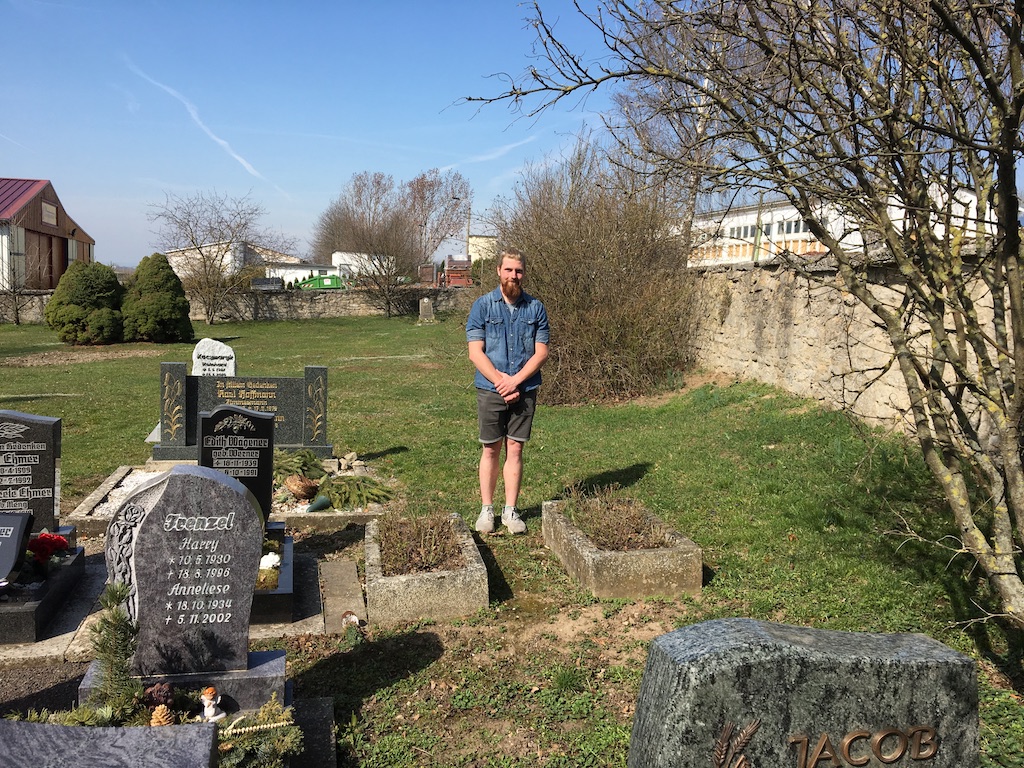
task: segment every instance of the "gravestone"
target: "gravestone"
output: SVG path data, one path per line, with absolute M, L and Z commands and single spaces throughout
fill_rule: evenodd
M 204 768 L 217 765 L 217 726 L 209 723 L 180 725 L 171 727 L 87 727 L 28 722 L 17 722 L 0 719 L 0 741 L 3 745 L 0 764 L 4 768 L 49 768 L 66 765 L 70 762 L 107 768 L 137 768 L 140 764 L 152 768 Z
M 60 506 L 61 419 L 0 409 L 0 513 L 30 513 L 34 516 L 33 531 L 57 532 Z
M 161 363 L 161 395 L 160 442 L 154 446 L 152 455 L 154 460 L 198 460 L 199 413 L 227 404 L 258 412 L 274 414 L 274 443 L 276 447 L 291 450 L 308 449 L 321 458 L 331 458 L 334 449 L 327 441 L 327 367 L 306 366 L 303 377 L 256 377 L 186 376 L 184 363 Z
M 419 322 L 424 323 L 431 323 L 435 320 L 433 303 L 430 298 L 424 297 L 419 301 Z
M 628 758 L 630 768 L 664 768 L 680 766 L 824 768 L 889 764 L 922 768 L 970 768 L 979 764 L 977 680 L 974 661 L 930 638 L 914 634 L 869 634 L 810 629 L 745 619 L 723 619 L 692 625 L 656 638 L 650 649 L 637 704 Z
M 230 346 L 214 339 L 204 338 L 197 343 L 193 351 L 192 360 L 192 376 L 213 376 L 232 377 L 236 375 L 236 359 L 234 351 Z
M 200 443 L 199 466 L 215 469 L 235 478 L 253 494 L 260 505 L 264 526 L 272 510 L 274 449 L 274 415 L 256 412 L 230 405 L 222 405 L 207 413 L 200 414 Z
M 179 465 L 137 489 L 122 504 L 108 526 L 106 555 L 109 578 L 129 585 L 128 614 L 138 623 L 138 640 L 132 671 L 140 676 L 247 669 L 250 613 L 262 546 L 262 523 L 251 494 L 237 480 L 207 468 Z
M 25 555 L 33 523 L 33 516 L 29 513 L 0 513 L 0 580 L 13 580 L 17 578 L 24 563 Z

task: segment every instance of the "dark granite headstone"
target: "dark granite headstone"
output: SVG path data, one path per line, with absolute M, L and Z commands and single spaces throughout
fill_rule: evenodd
M 627 761 L 630 768 L 666 768 L 679 766 L 820 768 L 889 765 L 928 768 L 971 768 L 979 765 L 977 680 L 974 662 L 929 637 L 913 634 L 867 634 L 810 629 L 744 619 L 723 619 L 692 625 L 656 638 L 651 646 L 641 686 Z
M 56 532 L 59 520 L 60 496 L 61 419 L 39 416 L 0 409 L 0 512 L 31 512 L 34 516 L 33 530 Z
M 257 412 L 231 405 L 221 405 L 211 412 L 200 414 L 200 443 L 199 466 L 215 469 L 235 478 L 251 491 L 260 505 L 264 524 L 270 515 L 273 495 L 274 433 L 274 414 Z
M 108 768 L 135 768 L 141 764 L 151 768 L 204 768 L 217 765 L 217 726 L 209 723 L 164 727 L 86 727 L 0 720 L 0 768 L 50 768 L 71 763 Z
M 246 669 L 251 606 L 262 548 L 262 522 L 253 496 L 241 483 L 221 473 L 202 467 L 179 465 L 132 492 L 113 516 L 107 532 L 108 578 L 130 585 L 128 612 L 138 622 L 138 641 L 132 670 L 138 676 Z
M 161 363 L 161 403 L 160 442 L 153 447 L 153 458 L 159 460 L 198 460 L 199 414 L 227 404 L 263 413 L 273 413 L 275 417 L 275 447 L 294 450 L 307 449 L 322 458 L 329 458 L 334 450 L 327 440 L 327 367 L 306 366 L 303 378 L 255 377 L 187 376 L 185 363 Z
M 33 516 L 29 513 L 0 513 L 0 580 L 12 580 L 16 579 L 22 567 L 33 523 Z

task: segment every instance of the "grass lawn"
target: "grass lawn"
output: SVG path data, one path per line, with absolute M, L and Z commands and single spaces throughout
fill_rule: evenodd
M 539 408 L 533 437 L 527 448 L 522 506 L 530 531 L 525 537 L 489 536 L 483 549 L 492 582 L 491 608 L 468 620 L 368 631 L 367 637 L 295 637 L 271 645 L 286 649 L 297 695 L 334 695 L 341 765 L 623 766 L 647 645 L 651 639 L 678 626 L 714 618 L 741 616 L 839 630 L 925 633 L 977 659 L 980 668 L 982 766 L 1024 766 L 1024 638 L 980 617 L 993 607 L 986 587 L 975 580 L 969 558 L 903 534 L 908 524 L 925 539 L 938 540 L 955 533 L 933 484 L 915 454 L 813 404 L 760 384 L 716 382 L 694 377 L 683 391 L 629 404 Z M 239 375 L 301 376 L 305 364 L 329 366 L 329 436 L 338 454 L 354 451 L 395 483 L 413 511 L 458 511 L 472 524 L 478 509 L 475 395 L 459 317 L 425 327 L 406 319 L 359 318 L 196 327 L 235 348 Z M 159 419 L 159 361 L 190 361 L 192 344 L 67 350 L 46 327 L 1 325 L 0 330 L 0 408 L 63 418 L 62 489 L 65 515 L 119 464 L 142 464 L 150 452 L 144 439 Z M 597 601 L 575 588 L 540 538 L 540 504 L 573 484 L 622 486 L 703 548 L 710 579 L 697 600 Z M 308 538 L 305 545 L 325 552 L 354 547 L 359 531 Z

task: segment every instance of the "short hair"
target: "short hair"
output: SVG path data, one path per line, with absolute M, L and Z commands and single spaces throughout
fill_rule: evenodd
M 500 267 L 506 257 L 519 262 L 525 270 L 526 266 L 526 258 L 522 252 L 515 248 L 505 248 L 499 254 L 499 261 L 498 266 Z

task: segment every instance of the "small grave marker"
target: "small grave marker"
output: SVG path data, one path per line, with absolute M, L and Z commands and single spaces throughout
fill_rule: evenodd
M 221 405 L 211 412 L 200 414 L 200 446 L 199 465 L 218 470 L 236 479 L 251 491 L 260 505 L 264 522 L 268 519 L 271 512 L 273 492 L 274 414 L 261 413 L 230 405 Z
M 435 320 L 433 303 L 430 298 L 424 297 L 419 301 L 419 322 L 424 323 L 433 323 Z
M 233 348 L 228 345 L 214 339 L 204 338 L 197 343 L 193 351 L 192 362 L 192 376 L 223 376 L 232 377 L 236 375 L 236 358 Z
M 656 638 L 651 645 L 639 695 L 627 764 L 632 768 L 665 768 L 681 766 L 728 768 L 738 765 L 813 768 L 890 765 L 930 768 L 972 768 L 979 764 L 977 683 L 974 661 L 930 638 L 913 634 L 872 634 L 811 629 L 745 619 L 721 619 L 692 625 Z
M 60 498 L 61 419 L 0 409 L 0 512 L 13 513 L 30 513 L 34 516 L 33 531 L 47 530 L 56 533 L 59 519 Z

